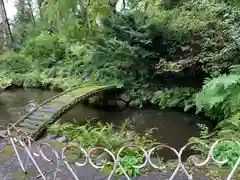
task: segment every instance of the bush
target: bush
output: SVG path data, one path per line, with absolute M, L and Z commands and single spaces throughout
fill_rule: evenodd
M 54 78 L 72 76 L 80 78 L 84 81 L 94 81 L 103 83 L 113 81 L 117 81 L 126 87 L 130 89 L 140 88 L 146 84 L 150 86 L 154 84 L 153 79 L 160 76 L 155 76 L 169 71 L 181 71 L 187 68 L 193 69 L 200 72 L 218 74 L 225 70 L 231 65 L 239 62 L 239 10 L 225 3 L 212 0 L 182 1 L 171 1 L 170 6 L 166 5 L 166 1 L 144 0 L 139 3 L 129 2 L 129 6 L 133 8 L 120 13 L 113 12 L 109 6 L 99 1 L 92 2 L 88 6 L 88 10 L 91 10 L 91 15 L 89 20 L 86 24 L 86 14 L 81 14 L 76 7 L 76 1 L 63 2 L 59 3 L 54 1 L 43 6 L 42 13 L 43 17 L 36 21 L 34 33 L 29 28 L 26 32 L 30 35 L 25 37 L 22 43 L 21 53 L 32 59 L 33 73 L 37 72 L 38 76 L 42 73 L 50 78 Z M 96 24 L 96 17 L 101 17 L 101 26 Z M 43 28 L 39 27 L 43 23 Z
M 196 90 L 191 88 L 187 88 L 175 87 L 170 89 L 165 91 L 166 92 L 160 91 L 156 92 L 151 101 L 152 103 L 156 105 L 160 108 L 162 109 L 167 108 L 173 108 L 178 107 L 184 109 L 184 111 L 188 111 L 189 110 L 195 106 L 194 101 Z
M 216 138 L 233 138 L 239 141 L 240 129 L 240 70 L 239 65 L 231 67 L 230 74 L 224 74 L 214 78 L 206 80 L 204 85 L 201 91 L 197 93 L 195 101 L 197 110 L 197 112 L 204 112 L 207 116 L 216 121 L 218 121 L 218 124 L 214 132 L 203 138 L 203 139 Z M 239 145 L 233 142 L 223 142 L 216 147 L 214 154 L 218 160 L 223 160 L 227 158 L 229 160 L 227 164 L 233 167 L 240 155 Z
M 25 73 L 31 70 L 32 64 L 31 66 L 32 60 L 30 57 L 24 55 L 24 54 L 11 51 L 9 51 L 0 56 L 0 66 L 2 69 L 2 73 L 4 72 L 9 75 L 9 74 L 18 73 Z
M 155 140 L 152 140 L 152 136 L 153 130 L 147 131 L 145 135 L 141 136 L 132 131 L 126 129 L 127 120 L 120 129 L 113 129 L 113 126 L 108 124 L 104 125 L 100 122 L 94 126 L 89 123 L 83 126 L 79 126 L 68 123 L 60 125 L 61 124 L 55 124 L 50 127 L 47 131 L 53 132 L 61 136 L 66 136 L 69 141 L 73 141 L 79 143 L 83 148 L 87 149 L 95 147 L 102 147 L 106 148 L 116 155 L 120 148 L 127 144 L 135 144 L 139 145 L 145 149 L 148 149 L 158 144 Z M 121 156 L 121 164 L 130 176 L 135 176 L 140 175 L 140 170 L 131 166 L 138 165 L 144 162 L 144 156 L 142 156 L 142 152 L 137 148 L 129 148 L 124 150 Z M 111 172 L 113 164 L 110 159 L 103 162 L 104 166 L 104 171 L 108 171 L 109 168 Z M 119 166 L 116 170 L 116 175 L 120 176 L 124 175 Z
M 198 0 L 194 1 L 184 1 L 177 7 L 170 9 L 165 9 L 163 6 L 148 2 L 148 6 L 144 11 L 152 22 L 152 25 L 154 29 L 151 33 L 158 34 L 154 40 L 156 50 L 161 53 L 160 55 L 159 62 L 156 67 L 159 73 L 167 71 L 178 71 L 187 67 L 200 68 L 207 73 L 218 73 L 224 70 L 230 66 L 239 62 L 239 27 L 239 9 L 236 9 L 223 3 L 210 0 Z
M 195 100 L 197 109 L 197 112 L 203 111 L 206 115 L 215 120 L 221 121 L 223 120 L 227 120 L 232 121 L 233 116 L 238 122 L 239 118 L 239 117 L 235 116 L 238 115 L 240 108 L 239 110 L 240 104 L 240 76 L 239 72 L 240 72 L 239 66 L 234 66 L 230 69 L 230 73 L 229 75 L 225 74 L 219 76 L 212 79 L 207 79 L 202 89 L 197 95 Z

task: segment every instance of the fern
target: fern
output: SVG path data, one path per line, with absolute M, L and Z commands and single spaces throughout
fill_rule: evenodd
M 197 112 L 201 112 L 202 111 L 211 118 L 221 120 L 229 118 L 233 113 L 237 113 L 239 105 L 240 105 L 240 74 L 237 73 L 240 72 L 240 70 L 239 66 L 234 67 L 231 67 L 229 75 L 225 74 L 222 75 L 211 80 L 207 80 L 204 85 L 201 91 L 196 95 L 195 102 L 197 110 Z
M 156 93 L 155 94 L 151 100 L 152 103 L 155 104 L 162 109 L 167 108 L 171 108 L 175 107 L 184 108 L 184 111 L 187 111 L 193 108 L 195 104 L 194 103 L 194 98 L 196 90 L 191 88 L 174 87 L 164 92 L 160 91 Z
M 202 89 L 196 96 L 195 101 L 197 112 L 203 112 L 212 119 L 220 121 L 219 122 L 214 133 L 214 138 L 224 138 L 222 137 L 233 138 L 239 141 L 240 133 L 240 65 L 230 67 L 230 74 L 224 74 L 210 80 L 206 80 L 204 85 Z M 229 166 L 233 166 L 239 157 L 239 146 L 235 143 L 229 142 L 225 142 L 216 147 L 214 155 L 219 160 L 226 159 L 230 160 L 227 162 Z M 201 137 L 205 139 L 205 137 Z

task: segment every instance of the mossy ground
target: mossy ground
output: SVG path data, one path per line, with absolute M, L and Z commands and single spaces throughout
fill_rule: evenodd
M 0 161 L 3 162 L 4 162 L 12 158 L 15 154 L 14 150 L 13 150 L 12 146 L 7 145 L 1 150 L 0 151 Z

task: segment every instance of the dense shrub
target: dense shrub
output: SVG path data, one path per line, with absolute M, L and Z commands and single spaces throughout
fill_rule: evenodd
M 40 19 L 36 18 L 34 23 L 31 23 L 31 27 L 35 24 L 35 28 L 28 28 L 24 20 L 26 31 L 23 32 L 30 34 L 22 41 L 20 50 L 23 55 L 33 60 L 32 71 L 50 78 L 73 76 L 84 81 L 95 81 L 103 83 L 113 81 L 117 81 L 126 87 L 133 88 L 140 87 L 146 84 L 153 84 L 152 80 L 155 75 L 164 73 L 170 71 L 180 71 L 187 68 L 193 69 L 207 73 L 218 73 L 224 71 L 231 65 L 239 62 L 239 29 L 239 10 L 236 8 L 225 3 L 212 0 L 182 1 L 184 2 L 173 1 L 168 6 L 166 1 L 144 0 L 139 3 L 131 0 L 128 5 L 133 10 L 125 10 L 120 13 L 116 13 L 108 3 L 99 1 L 91 2 L 88 7 L 80 8 L 85 8 L 84 13 L 79 11 L 77 7 L 78 1 L 72 0 L 68 2 L 62 2 L 52 1 L 44 4 L 42 8 L 42 16 Z M 18 28 L 21 24 L 21 17 L 19 16 L 13 27 Z M 6 66 L 3 68 L 7 69 L 12 67 Z M 100 20 L 101 24 L 95 23 Z M 89 15 L 86 14 L 88 10 Z
M 202 111 L 208 116 L 212 119 L 220 121 L 218 127 L 221 128 L 227 129 L 227 135 L 234 135 L 240 132 L 240 104 L 240 71 L 239 66 L 233 66 L 230 70 L 230 75 L 224 74 L 219 76 L 212 79 L 207 79 L 203 88 L 196 96 L 195 100 L 197 109 L 198 112 Z
M 169 70 L 180 70 L 187 67 L 198 67 L 202 69 L 207 73 L 220 72 L 231 65 L 239 62 L 239 46 L 238 42 L 239 36 L 238 30 L 239 22 L 239 10 L 225 4 L 209 0 L 199 0 L 195 1 L 185 1 L 180 5 L 175 8 L 165 10 L 161 5 L 156 5 L 155 3 L 151 3 L 145 11 L 155 28 L 153 32 L 159 36 L 155 40 L 157 51 L 161 52 L 161 57 L 157 68 L 159 73 Z
M 187 111 L 194 107 L 195 105 L 194 101 L 196 90 L 192 88 L 187 88 L 175 87 L 170 89 L 165 91 L 166 92 L 160 91 L 156 92 L 152 99 L 151 100 L 152 103 L 156 105 L 160 108 L 162 109 L 169 108 L 174 108 L 176 107 L 184 109 L 184 111 Z
M 206 134 L 207 136 L 203 138 L 209 139 L 209 137 L 220 138 L 226 137 L 229 138 L 231 137 L 239 141 L 240 129 L 240 69 L 238 64 L 237 66 L 233 66 L 230 70 L 230 74 L 224 74 L 214 78 L 206 80 L 204 85 L 201 91 L 197 93 L 195 101 L 196 103 L 197 112 L 203 112 L 210 118 L 219 122 L 214 132 L 210 134 Z M 217 147 L 215 152 L 215 156 L 220 160 L 229 159 L 228 164 L 232 166 L 235 164 L 240 155 L 239 152 L 239 145 L 233 142 L 224 142 Z
M 1 73 L 5 73 L 9 75 L 9 74 L 20 73 L 26 73 L 26 72 L 31 70 L 32 65 L 32 61 L 31 57 L 25 56 L 24 54 L 11 51 L 5 53 L 1 56 L 0 57 L 0 66 L 2 70 Z

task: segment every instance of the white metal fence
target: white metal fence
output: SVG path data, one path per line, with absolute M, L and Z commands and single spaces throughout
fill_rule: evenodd
M 40 176 L 44 180 L 48 180 L 41 168 L 39 164 L 37 163 L 36 158 L 41 158 L 46 161 L 49 162 L 56 160 L 56 168 L 53 174 L 53 180 L 57 179 L 61 160 L 67 168 L 71 173 L 74 180 L 80 180 L 67 160 L 65 153 L 68 149 L 73 147 L 79 149 L 84 155 L 84 162 L 74 162 L 75 166 L 80 168 L 89 164 L 96 169 L 100 169 L 104 167 L 99 165 L 94 164 L 94 162 L 91 157 L 92 153 L 99 150 L 104 151 L 112 157 L 113 161 L 113 168 L 107 179 L 110 180 L 114 175 L 116 168 L 120 168 L 125 177 L 129 180 L 131 179 L 123 167 L 120 162 L 121 154 L 124 149 L 131 147 L 139 148 L 142 152 L 145 160 L 143 164 L 134 166 L 132 167 L 141 169 L 148 165 L 152 166 L 154 168 L 159 169 L 160 167 L 152 162 L 151 156 L 156 150 L 161 149 L 166 149 L 171 151 L 177 155 L 178 161 L 177 166 L 173 173 L 169 179 L 170 180 L 174 179 L 174 178 L 180 170 L 186 175 L 189 180 L 194 179 L 187 170 L 182 161 L 183 152 L 190 146 L 195 145 L 201 145 L 206 146 L 209 150 L 206 158 L 202 163 L 193 162 L 195 166 L 200 167 L 205 165 L 212 160 L 219 164 L 224 164 L 228 162 L 228 160 L 219 161 L 214 158 L 213 152 L 218 143 L 225 141 L 232 141 L 240 146 L 240 142 L 230 138 L 220 139 L 213 143 L 210 147 L 200 142 L 189 142 L 178 151 L 170 146 L 164 145 L 159 145 L 148 150 L 146 150 L 141 147 L 137 145 L 128 145 L 121 148 L 116 155 L 109 150 L 102 147 L 94 147 L 87 151 L 85 149 L 74 143 L 69 143 L 63 148 L 62 148 L 60 153 L 56 150 L 49 144 L 46 143 L 36 142 L 31 138 L 21 129 L 16 128 L 14 125 L 10 124 L 8 127 L 6 137 L 10 142 L 13 147 L 14 151 L 16 155 L 20 166 L 23 172 L 27 172 L 30 160 L 37 170 Z M 227 180 L 231 180 L 233 177 L 240 163 L 240 156 L 227 178 Z M 18 149 L 20 145 L 24 150 L 27 155 L 27 159 L 24 164 Z M 48 158 L 43 149 L 45 147 L 50 148 L 53 154 L 55 159 Z M 35 148 L 33 149 L 33 143 Z

